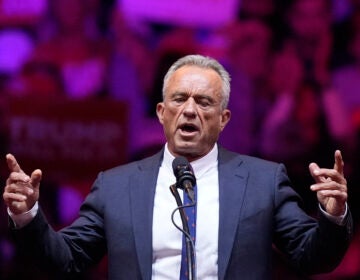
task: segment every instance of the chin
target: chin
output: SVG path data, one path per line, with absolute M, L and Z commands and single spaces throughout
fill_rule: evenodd
M 184 154 L 189 154 L 194 153 L 197 149 L 194 147 L 190 145 L 183 145 L 181 146 L 177 146 L 175 150 L 176 150 L 177 153 Z
M 194 145 L 187 143 L 186 144 L 176 145 L 174 150 L 175 152 L 176 153 L 182 155 L 190 155 L 195 153 L 199 151 L 199 149 Z

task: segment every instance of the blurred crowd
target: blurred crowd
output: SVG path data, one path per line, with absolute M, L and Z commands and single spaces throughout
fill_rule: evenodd
M 357 229 L 360 218 L 360 190 L 358 185 L 360 181 L 360 56 L 360 0 L 240 0 L 234 20 L 216 28 L 209 28 L 179 25 L 148 21 L 132 22 L 122 11 L 120 1 L 108 0 L 37 0 L 33 1 L 0 1 L 2 5 L 8 2 L 9 10 L 14 7 L 10 3 L 23 2 L 22 9 L 17 12 L 0 15 L 0 120 L 1 158 L 6 152 L 6 100 L 10 97 L 41 97 L 48 100 L 58 97 L 65 97 L 72 100 L 89 99 L 106 99 L 126 102 L 129 108 L 129 136 L 128 161 L 150 154 L 163 144 L 162 131 L 155 116 L 155 104 L 162 99 L 162 79 L 170 64 L 183 55 L 197 53 L 211 56 L 219 60 L 231 74 L 232 79 L 230 105 L 232 120 L 221 136 L 220 143 L 226 147 L 235 151 L 285 163 L 295 188 L 303 198 L 305 208 L 315 215 L 317 207 L 316 199 L 309 189 L 312 182 L 307 165 L 314 160 L 321 166 L 332 167 L 335 149 L 341 149 L 345 160 L 349 191 L 349 203 Z M 63 185 L 60 179 L 54 186 L 49 186 L 46 192 L 50 218 L 56 226 L 62 226 L 71 220 L 73 214 L 62 214 L 60 209 L 69 208 L 70 200 L 77 208 L 84 194 L 68 187 L 69 192 L 53 191 Z M 6 229 L 7 223 L 6 210 L 3 206 L 0 212 L 0 279 L 8 279 L 14 279 L 15 253 Z M 360 276 L 360 233 L 356 229 L 354 243 L 335 277 L 313 279 L 354 279 Z M 68 202 L 56 210 L 52 201 L 58 201 L 60 196 Z M 7 170 L 1 172 L 2 179 L 6 178 Z M 94 274 L 92 279 L 102 279 Z

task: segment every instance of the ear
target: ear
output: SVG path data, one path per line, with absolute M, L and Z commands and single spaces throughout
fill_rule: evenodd
M 165 103 L 161 102 L 157 104 L 156 109 L 156 113 L 160 123 L 163 124 L 164 112 L 164 104 Z
M 220 127 L 221 131 L 223 130 L 229 121 L 231 117 L 231 111 L 227 109 L 226 109 L 222 111 L 221 116 L 220 123 Z

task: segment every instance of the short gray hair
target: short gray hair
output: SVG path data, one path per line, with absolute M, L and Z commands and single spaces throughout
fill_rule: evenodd
M 181 67 L 190 65 L 195 66 L 206 69 L 212 69 L 217 72 L 220 77 L 222 81 L 222 100 L 221 105 L 222 109 L 227 108 L 229 100 L 230 94 L 230 81 L 231 79 L 229 74 L 221 64 L 216 60 L 212 58 L 199 55 L 187 55 L 177 60 L 169 69 L 164 78 L 162 91 L 163 99 L 165 98 L 165 92 L 167 88 L 169 80 L 173 73 Z

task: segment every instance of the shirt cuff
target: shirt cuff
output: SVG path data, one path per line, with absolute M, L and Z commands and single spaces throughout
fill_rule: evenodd
M 319 205 L 320 210 L 325 217 L 332 222 L 340 226 L 346 225 L 345 224 L 345 218 L 348 212 L 348 207 L 346 203 L 345 213 L 342 215 L 338 216 L 334 216 L 328 213 L 324 210 L 320 204 Z
M 21 214 L 15 214 L 11 212 L 9 208 L 7 208 L 7 210 L 8 214 L 14 223 L 16 229 L 17 228 L 18 229 L 23 227 L 30 223 L 36 215 L 39 209 L 38 202 L 36 202 L 32 208 L 28 211 Z

